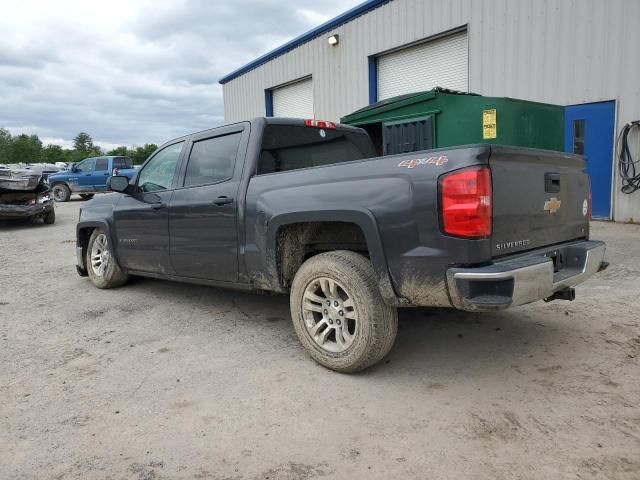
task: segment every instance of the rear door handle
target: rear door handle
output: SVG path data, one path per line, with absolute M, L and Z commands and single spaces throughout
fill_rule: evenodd
M 233 203 L 233 198 L 224 196 L 220 196 L 215 200 L 213 202 L 215 205 L 220 206 Z
M 153 203 L 155 204 L 151 204 L 151 208 L 155 210 L 157 210 L 162 209 L 166 207 L 166 204 L 164 203 Z

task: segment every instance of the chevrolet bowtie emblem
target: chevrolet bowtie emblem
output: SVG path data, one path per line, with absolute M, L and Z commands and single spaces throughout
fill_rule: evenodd
M 554 197 L 553 197 L 544 203 L 544 210 L 547 211 L 552 214 L 556 212 L 560 209 L 562 202 L 562 201 Z

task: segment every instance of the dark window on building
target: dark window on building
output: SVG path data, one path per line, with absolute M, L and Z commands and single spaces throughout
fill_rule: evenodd
M 194 142 L 189 159 L 185 179 L 184 186 L 190 186 L 210 184 L 219 182 L 230 179 L 233 175 L 239 143 L 241 136 L 241 132 L 236 133 Z
M 109 162 L 108 158 L 99 158 L 97 159 L 96 160 L 96 165 L 95 170 L 98 171 L 107 171 L 109 168 Z
M 579 120 L 574 120 L 574 138 L 573 153 L 581 155 L 584 155 L 585 128 L 585 122 L 584 118 Z
M 310 127 L 282 125 L 267 125 L 264 134 L 261 155 L 258 168 L 258 174 L 264 174 L 338 163 L 375 157 L 376 153 L 369 136 L 364 133 L 332 129 L 322 129 Z

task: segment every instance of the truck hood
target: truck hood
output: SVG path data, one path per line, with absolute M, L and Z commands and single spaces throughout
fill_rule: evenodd
M 85 210 L 91 209 L 95 207 L 102 207 L 106 205 L 115 206 L 122 194 L 117 192 L 109 192 L 109 193 L 97 195 L 86 203 L 82 208 Z
M 51 184 L 53 181 L 68 179 L 67 178 L 72 175 L 72 172 L 68 171 L 61 171 L 63 172 L 59 172 L 52 174 L 48 175 L 48 180 Z

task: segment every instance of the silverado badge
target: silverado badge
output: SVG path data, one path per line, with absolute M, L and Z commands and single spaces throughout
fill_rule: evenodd
M 562 202 L 562 201 L 554 197 L 551 198 L 545 202 L 544 206 L 544 210 L 550 212 L 548 213 L 552 214 L 556 212 L 560 209 Z

